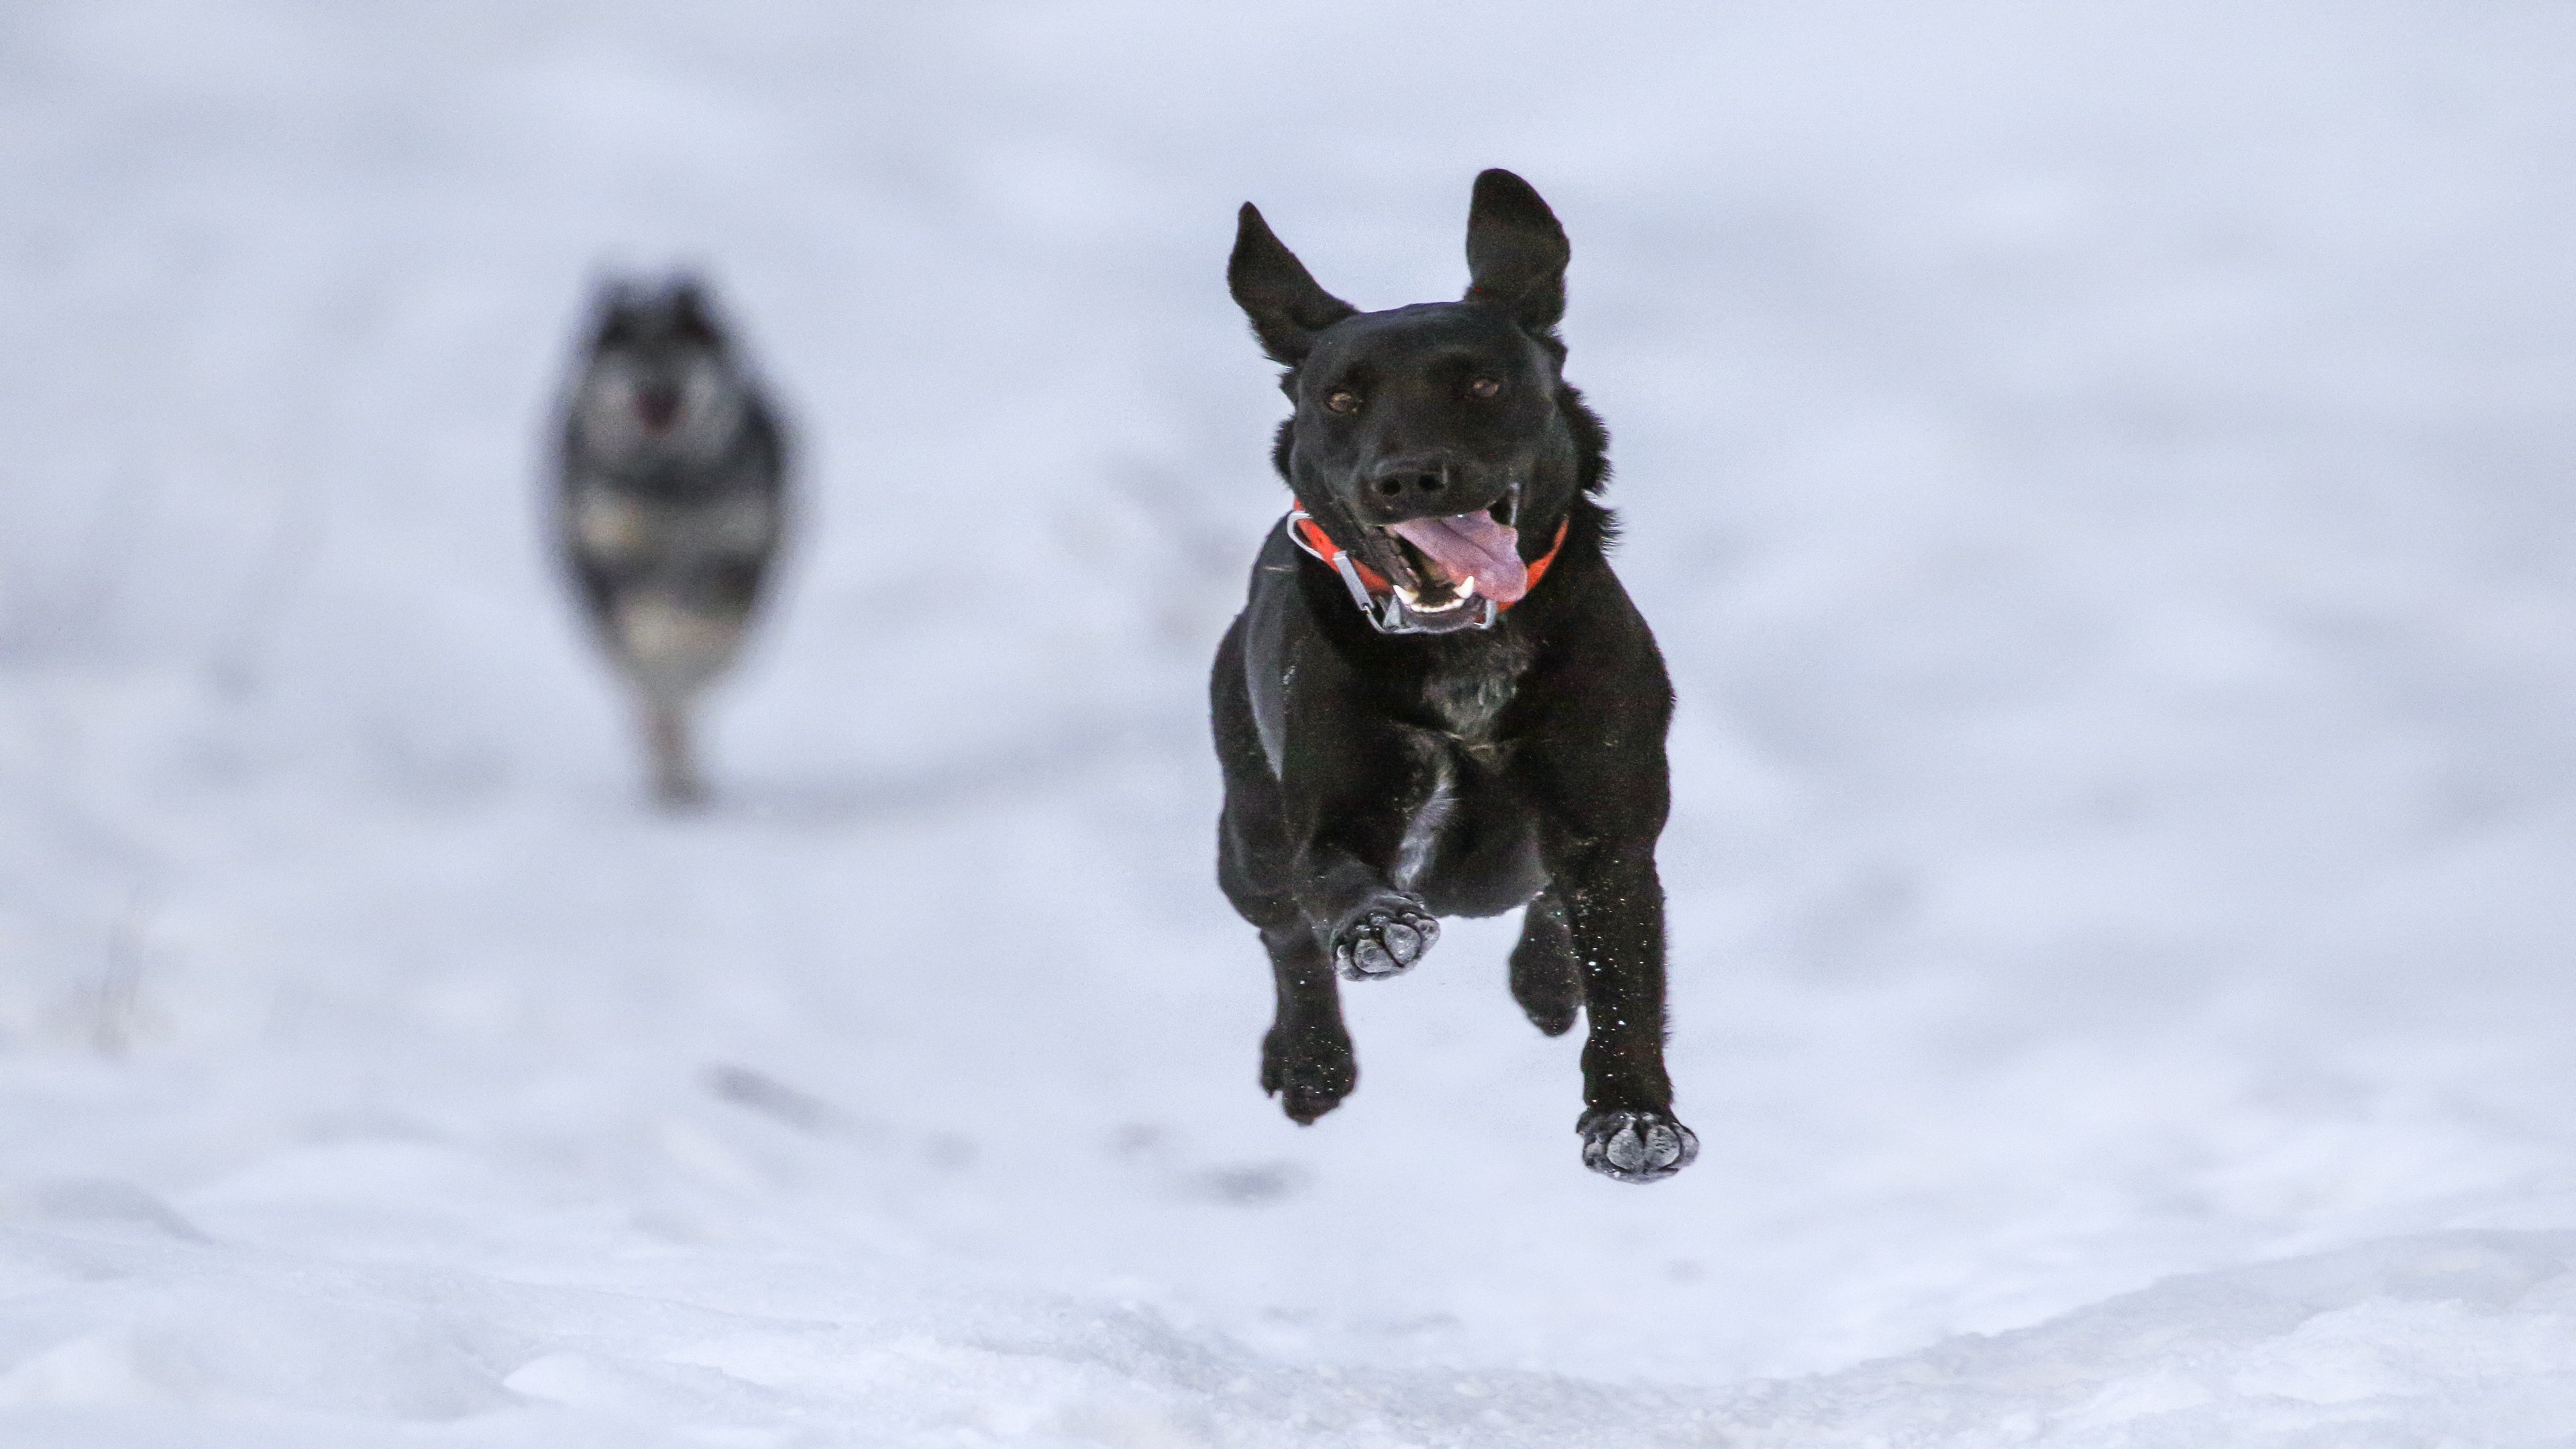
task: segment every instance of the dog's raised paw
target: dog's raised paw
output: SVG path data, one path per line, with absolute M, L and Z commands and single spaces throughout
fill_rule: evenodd
M 1577 1126 L 1583 1140 L 1583 1161 L 1588 1168 L 1619 1181 L 1637 1183 L 1657 1182 L 1675 1174 L 1695 1161 L 1699 1146 L 1695 1133 L 1667 1113 L 1649 1110 L 1603 1110 L 1586 1113 Z
M 1261 1083 L 1265 1093 L 1277 1097 L 1285 1114 L 1304 1127 L 1333 1109 L 1355 1088 L 1357 1072 L 1355 1057 L 1347 1034 L 1326 1035 L 1274 1027 L 1263 1041 Z
M 1344 979 L 1357 981 L 1390 977 L 1405 971 L 1422 959 L 1440 935 L 1437 921 L 1418 902 L 1405 898 L 1392 898 L 1370 905 L 1334 933 L 1333 958 L 1337 971 Z

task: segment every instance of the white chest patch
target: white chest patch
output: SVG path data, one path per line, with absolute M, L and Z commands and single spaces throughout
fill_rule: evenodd
M 627 560 L 672 556 L 756 558 L 771 547 L 776 531 L 775 508 L 762 497 L 731 497 L 690 505 L 639 500 L 602 488 L 586 488 L 575 495 L 572 507 L 572 534 L 583 552 L 610 559 Z
M 621 559 L 641 553 L 653 546 L 653 530 L 643 505 L 632 500 L 597 489 L 586 489 L 576 495 L 573 510 L 573 532 L 583 553 Z

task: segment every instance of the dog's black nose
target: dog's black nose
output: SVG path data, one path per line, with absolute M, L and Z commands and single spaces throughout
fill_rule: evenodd
M 1371 477 L 1370 489 L 1386 507 L 1398 509 L 1427 505 L 1441 497 L 1450 487 L 1450 474 L 1445 465 L 1408 462 L 1384 466 Z

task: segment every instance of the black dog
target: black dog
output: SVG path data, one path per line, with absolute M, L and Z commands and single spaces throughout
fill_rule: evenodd
M 1494 915 L 1528 903 L 1509 973 L 1513 996 L 1541 1031 L 1562 1034 L 1585 1009 L 1583 1156 L 1587 1166 L 1623 1181 L 1658 1181 L 1692 1162 L 1697 1138 L 1675 1118 L 1664 1061 L 1664 902 L 1653 853 L 1669 807 L 1665 741 L 1673 697 L 1654 637 L 1605 561 L 1613 519 L 1593 497 L 1607 477 L 1605 429 L 1561 376 L 1566 236 L 1544 201 L 1518 176 L 1492 169 L 1478 177 L 1466 237 L 1472 284 L 1464 299 L 1364 314 L 1321 289 L 1250 204 L 1243 206 L 1227 280 L 1294 405 L 1272 453 L 1299 506 L 1269 535 L 1253 570 L 1247 605 L 1219 647 L 1212 683 L 1214 730 L 1226 783 L 1219 879 L 1235 909 L 1260 930 L 1276 976 L 1277 1016 L 1264 1041 L 1262 1085 L 1307 1125 L 1352 1091 L 1357 1071 L 1334 980 L 1391 977 L 1416 963 L 1436 939 L 1438 915 Z

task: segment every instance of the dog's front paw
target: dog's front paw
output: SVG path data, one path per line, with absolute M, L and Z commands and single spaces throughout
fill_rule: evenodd
M 1586 1113 L 1577 1126 L 1583 1141 L 1583 1162 L 1588 1168 L 1620 1181 L 1643 1184 L 1662 1180 L 1679 1172 L 1696 1158 L 1699 1146 L 1695 1133 L 1666 1112 L 1604 1109 Z
M 1316 1031 L 1274 1025 L 1263 1040 L 1261 1083 L 1265 1093 L 1278 1097 L 1285 1114 L 1302 1126 L 1309 1125 L 1339 1104 L 1354 1088 L 1358 1072 L 1350 1038 L 1344 1030 Z
M 1439 937 L 1439 925 L 1419 900 L 1408 896 L 1390 895 L 1378 898 L 1346 920 L 1333 934 L 1332 955 L 1337 971 L 1345 979 L 1354 981 L 1390 977 L 1408 969 L 1422 958 Z

